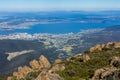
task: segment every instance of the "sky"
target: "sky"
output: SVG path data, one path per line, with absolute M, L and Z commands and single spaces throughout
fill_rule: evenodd
M 120 0 L 0 0 L 0 11 L 45 11 L 60 10 L 86 10 L 84 11 L 91 10 L 119 10 L 120 8 Z

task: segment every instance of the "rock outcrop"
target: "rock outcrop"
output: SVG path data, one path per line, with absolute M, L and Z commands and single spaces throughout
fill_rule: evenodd
M 49 70 L 50 71 L 46 70 L 43 70 L 40 74 L 35 80 L 65 80 L 62 78 L 57 74 Z
M 86 61 L 90 60 L 90 56 L 87 54 L 78 54 L 74 56 L 73 57 L 67 59 L 67 61 L 71 61 L 70 60 L 72 61 L 72 58 L 75 59 L 80 59 L 82 63 L 83 62 L 88 62 Z
M 47 58 L 42 55 L 41 55 L 39 59 L 39 61 L 40 65 L 44 68 L 50 68 L 51 66 L 51 65 Z
M 85 54 L 85 55 L 82 56 L 83 62 L 88 62 L 86 61 L 90 60 L 90 56 Z
M 110 65 L 116 67 L 119 65 L 120 65 L 120 57 L 114 56 L 116 57 L 112 57 L 110 60 Z
M 118 72 L 120 72 L 119 68 L 120 64 L 120 56 L 112 56 L 109 60 L 108 58 L 109 62 L 109 67 L 105 67 L 98 69 L 94 72 L 94 76 L 93 76 L 92 80 L 106 80 L 104 79 L 110 80 L 108 79 L 113 80 L 120 80 L 120 76 L 119 78 L 120 73 Z M 116 43 L 109 43 L 105 45 L 107 46 L 103 48 L 117 49 L 120 49 L 119 44 L 120 46 L 119 42 L 118 44 Z M 112 53 L 110 54 L 114 54 L 116 53 Z M 111 51 L 112 51 L 112 50 L 111 49 Z
M 109 68 L 110 67 L 106 67 L 96 70 L 92 79 L 93 80 L 100 80 L 101 78 L 101 80 L 108 76 L 112 74 L 116 71 L 117 71 L 117 68 L 113 67 Z
M 12 80 L 12 77 L 10 76 L 6 79 L 8 80 Z
M 30 73 L 36 71 L 41 70 L 45 68 L 46 69 L 50 68 L 51 66 L 50 62 L 47 60 L 47 58 L 42 55 L 41 55 L 39 59 L 39 61 L 35 60 L 33 60 L 29 63 L 30 67 L 26 66 L 22 67 L 19 67 L 17 72 L 13 72 L 13 77 L 14 77 L 18 80 L 23 79 Z M 12 80 L 12 77 L 8 77 L 7 80 Z
M 54 65 L 51 69 L 51 71 L 55 71 L 53 72 L 58 71 L 63 71 L 65 69 L 65 65 L 63 64 L 58 64 Z
M 33 71 L 32 69 L 27 66 L 23 66 L 25 67 L 20 67 L 18 68 L 18 72 L 14 72 L 13 74 L 14 78 L 15 76 L 17 80 L 24 79 L 29 73 Z
M 58 64 L 62 62 L 62 60 L 60 59 L 56 59 L 54 63 L 54 64 Z
M 91 47 L 89 51 L 92 52 L 97 50 L 100 51 L 104 49 L 111 49 L 116 48 L 120 48 L 120 42 L 109 42 L 106 44 L 100 44 L 102 45 L 98 44 L 96 46 L 92 47 Z
M 114 46 L 116 48 L 120 48 L 120 42 L 116 42 Z
M 40 70 L 41 69 L 41 65 L 40 64 L 37 60 L 34 60 L 29 63 L 32 69 L 35 70 Z

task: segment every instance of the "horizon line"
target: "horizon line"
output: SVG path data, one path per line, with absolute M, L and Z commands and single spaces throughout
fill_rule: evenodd
M 66 12 L 70 12 L 68 11 L 73 12 L 71 11 L 76 12 L 74 11 L 79 12 L 96 12 L 109 11 L 120 11 L 120 9 L 104 9 L 98 10 L 92 9 L 90 10 L 0 10 L 0 12 L 64 12 L 62 11 Z

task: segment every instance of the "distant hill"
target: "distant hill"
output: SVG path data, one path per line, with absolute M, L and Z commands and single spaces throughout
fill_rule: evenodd
M 0 76 L 2 76 L 7 75 L 16 70 L 17 70 L 17 67 L 24 65 L 28 65 L 30 60 L 38 58 L 39 56 L 43 54 L 47 56 L 47 57 L 52 56 L 49 58 L 51 61 L 54 60 L 54 58 L 57 58 L 58 54 L 54 52 L 56 49 L 57 48 L 53 48 L 55 47 L 49 49 L 45 49 L 45 45 L 42 43 L 36 40 L 31 41 L 19 40 L 0 40 L 0 68 L 1 66 L 0 72 Z M 33 52 L 32 52 L 18 56 L 14 58 L 10 61 L 7 60 L 8 54 L 5 53 L 8 52 L 14 52 L 26 50 L 31 50 L 31 49 L 35 51 Z
M 120 31 L 120 25 L 116 25 L 114 26 L 110 26 L 104 29 L 104 31 Z
M 83 42 L 90 43 L 91 43 L 95 45 L 96 44 L 101 43 L 112 42 L 116 41 L 120 41 L 120 36 L 119 38 L 120 30 L 120 25 L 116 25 L 118 26 L 112 26 L 105 28 L 101 31 L 93 34 L 88 34 L 83 36 L 82 39 L 85 41 Z

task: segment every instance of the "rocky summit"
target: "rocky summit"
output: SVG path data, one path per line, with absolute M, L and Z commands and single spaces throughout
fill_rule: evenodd
M 83 52 L 83 53 L 75 55 L 71 57 L 64 60 L 60 60 L 60 59 L 55 60 L 54 64 L 50 64 L 50 63 L 46 57 L 42 55 L 40 56 L 38 60 L 32 60 L 29 64 L 29 66 L 27 66 L 19 67 L 17 72 L 14 72 L 12 76 L 8 77 L 7 80 L 120 80 L 120 42 L 110 42 L 106 44 L 98 44 L 95 46 L 86 51 Z

